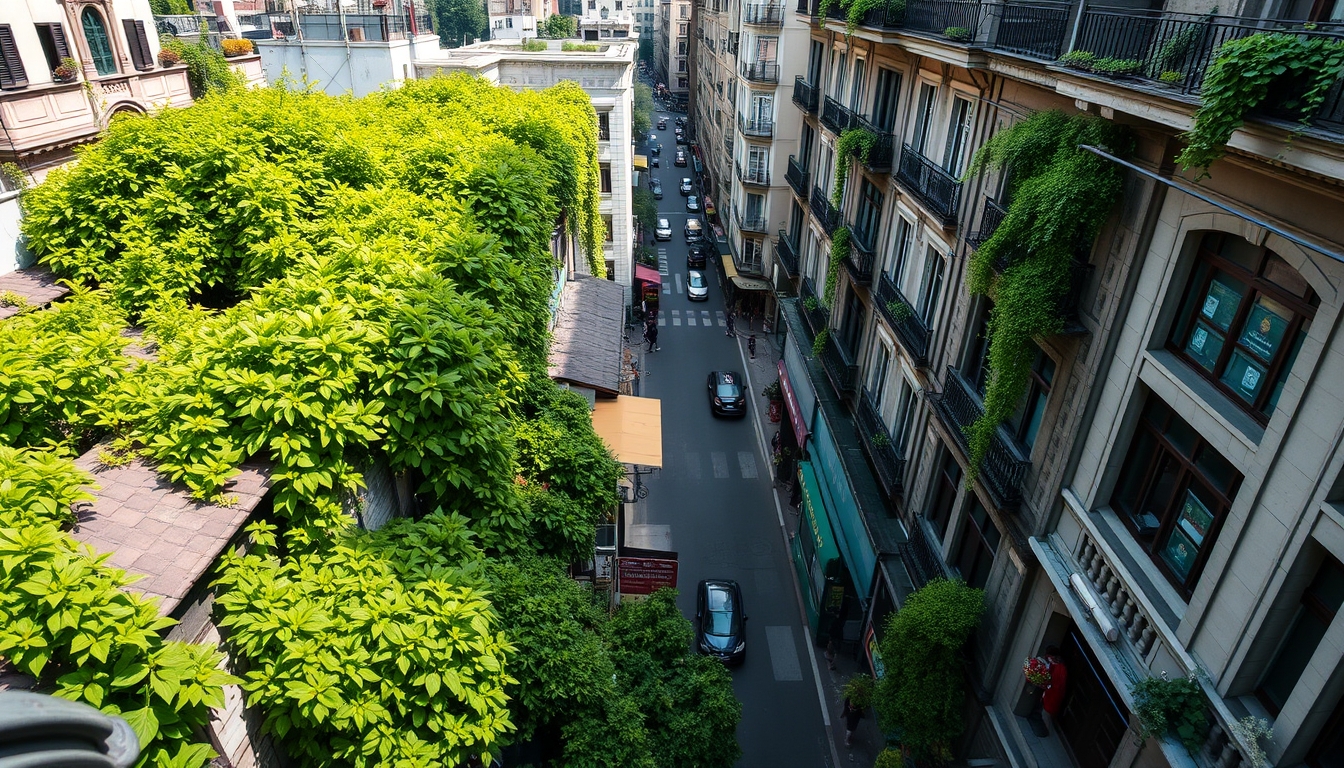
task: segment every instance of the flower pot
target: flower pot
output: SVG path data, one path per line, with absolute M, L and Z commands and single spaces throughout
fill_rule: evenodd
M 781 421 L 783 409 L 783 402 L 778 400 L 770 400 L 768 406 L 768 415 L 770 422 L 777 423 Z

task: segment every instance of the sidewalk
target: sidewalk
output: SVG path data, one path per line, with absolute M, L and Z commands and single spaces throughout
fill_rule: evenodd
M 812 647 L 828 712 L 832 740 L 841 766 L 854 766 L 858 768 L 871 768 L 884 744 L 884 740 L 876 724 L 876 714 L 870 709 L 858 727 L 851 747 L 845 747 L 845 725 L 841 715 L 843 703 L 841 693 L 845 682 L 854 674 L 867 671 L 866 662 L 854 654 L 841 652 L 834 661 L 835 670 L 829 669 L 822 648 L 815 645 L 810 628 L 806 630 L 806 642 Z M 761 393 L 765 386 L 778 378 L 777 364 L 784 354 L 779 345 L 782 334 L 764 334 L 758 326 L 754 331 L 757 339 L 755 360 L 747 355 L 748 339 L 753 332 L 745 318 L 738 318 L 737 340 L 748 367 L 747 375 L 752 389 L 752 412 L 760 425 L 767 445 L 780 426 L 769 420 L 767 404 Z M 784 525 L 791 538 L 798 525 L 799 509 L 789 506 L 789 486 L 787 481 L 774 483 L 774 490 L 784 514 Z M 780 585 L 782 589 L 797 590 L 796 572 L 790 568 L 790 583 Z

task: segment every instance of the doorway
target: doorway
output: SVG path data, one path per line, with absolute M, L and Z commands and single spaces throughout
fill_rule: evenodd
M 1128 728 L 1129 713 L 1118 693 L 1106 676 L 1076 625 L 1071 622 L 1068 631 L 1060 645 L 1061 653 L 1068 672 L 1067 688 L 1058 722 L 1059 731 L 1079 768 L 1108 768 Z

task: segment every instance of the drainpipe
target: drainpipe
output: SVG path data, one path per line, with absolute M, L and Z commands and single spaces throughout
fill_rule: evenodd
M 1082 22 L 1087 8 L 1087 0 L 1080 0 L 1077 13 L 1070 33 L 1069 44 L 1067 50 L 1060 53 L 1063 53 L 1074 50 L 1081 31 Z

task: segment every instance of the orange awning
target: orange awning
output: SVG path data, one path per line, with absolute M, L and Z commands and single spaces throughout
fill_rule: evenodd
M 623 463 L 654 467 L 661 467 L 663 458 L 661 414 L 661 400 L 623 395 L 613 400 L 598 399 L 591 414 L 595 431 L 608 445 L 617 459 Z

